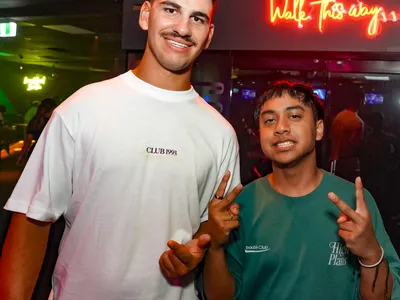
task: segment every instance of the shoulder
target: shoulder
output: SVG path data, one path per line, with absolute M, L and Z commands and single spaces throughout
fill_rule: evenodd
M 119 87 L 122 83 L 122 75 L 110 79 L 93 83 L 85 86 L 81 88 L 74 93 L 61 104 L 56 110 L 60 115 L 67 114 L 72 111 L 89 106 L 95 108 L 92 106 L 100 102 L 104 99 L 108 99 L 110 100 L 115 97 L 115 93 L 117 92 Z
M 356 193 L 355 184 L 339 177 L 330 173 L 325 172 L 326 180 L 325 188 L 330 192 L 334 192 L 336 194 L 344 201 L 350 205 L 355 205 Z M 364 196 L 368 206 L 375 211 L 376 207 L 375 201 L 372 195 L 368 190 L 364 188 L 363 190 Z
M 354 183 L 351 182 L 337 176 L 326 171 L 324 171 L 324 179 L 327 184 L 330 187 L 338 186 L 337 187 L 336 189 L 343 189 L 346 191 L 350 191 L 350 190 L 354 192 Z
M 196 99 L 196 103 L 199 109 L 199 116 L 208 122 L 209 122 L 209 125 L 213 126 L 216 131 L 222 132 L 236 138 L 236 133 L 232 126 L 227 120 L 224 116 L 211 105 L 204 100 L 199 94 Z
M 262 177 L 244 186 L 241 192 L 236 199 L 236 201 L 239 205 L 253 203 L 265 197 L 257 197 L 257 194 L 258 196 L 262 190 L 264 194 L 267 190 L 265 186 L 266 184 L 266 177 Z
M 123 81 L 122 78 L 123 75 L 120 76 L 87 85 L 79 89 L 57 107 L 53 113 L 54 119 L 58 118 L 61 120 L 71 133 L 73 133 L 79 128 L 81 124 L 89 119 L 93 119 L 96 114 L 104 117 L 108 115 L 110 107 L 113 105 L 113 100 L 118 97 L 117 93 L 122 90 Z

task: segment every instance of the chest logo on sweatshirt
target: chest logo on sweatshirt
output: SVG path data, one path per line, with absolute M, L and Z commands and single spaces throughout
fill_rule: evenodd
M 266 245 L 255 245 L 251 246 L 245 246 L 245 250 L 244 248 L 245 253 L 257 253 L 266 252 L 270 250 L 270 248 Z
M 177 156 L 179 151 L 171 149 L 159 148 L 148 147 L 147 146 L 146 151 L 148 154 L 159 155 L 173 156 Z
M 348 264 L 349 253 L 349 249 L 348 248 L 344 243 L 340 242 L 331 242 L 330 244 L 329 242 L 330 253 L 329 262 L 328 260 L 328 265 L 337 266 L 344 266 Z

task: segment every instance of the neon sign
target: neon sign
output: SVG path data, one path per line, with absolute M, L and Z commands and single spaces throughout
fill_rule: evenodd
M 400 14 L 394 11 L 387 12 L 384 7 L 377 5 L 367 5 L 360 1 L 356 4 L 346 4 L 342 2 L 334 0 L 285 0 L 281 1 L 277 0 L 268 0 L 269 4 L 268 21 L 273 24 L 277 24 L 281 21 L 296 23 L 298 28 L 303 28 L 305 23 L 309 22 L 316 18 L 318 22 L 318 28 L 321 33 L 325 31 L 326 23 L 330 20 L 342 21 L 351 20 L 368 20 L 368 25 L 366 35 L 372 38 L 378 36 L 381 31 L 382 23 L 391 22 L 397 22 Z
M 23 83 L 24 85 L 28 85 L 27 90 L 27 91 L 40 90 L 42 89 L 42 84 L 43 86 L 46 82 L 46 78 L 44 75 L 42 78 L 36 77 L 30 79 L 27 77 L 25 77 Z

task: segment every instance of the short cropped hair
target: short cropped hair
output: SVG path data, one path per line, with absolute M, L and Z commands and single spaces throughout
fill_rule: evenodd
M 324 120 L 325 114 L 325 110 L 321 100 L 313 90 L 311 86 L 301 83 L 293 83 L 286 81 L 280 81 L 276 83 L 269 89 L 259 98 L 256 110 L 254 116 L 257 123 L 259 122 L 260 115 L 262 107 L 265 103 L 267 101 L 273 98 L 278 98 L 287 95 L 292 98 L 299 100 L 303 104 L 307 106 L 311 107 L 315 121 Z
M 212 0 L 213 8 L 213 15 L 214 15 L 217 8 L 218 2 L 218 0 Z M 150 0 L 150 2 L 154 2 L 154 0 Z

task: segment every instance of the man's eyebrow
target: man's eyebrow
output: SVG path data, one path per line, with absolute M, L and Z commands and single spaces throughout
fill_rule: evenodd
M 210 22 L 210 17 L 205 13 L 200 11 L 196 11 L 192 13 L 191 16 L 198 17 L 205 19 L 206 22 Z M 180 10 L 182 7 L 178 4 L 172 1 L 168 1 L 168 0 L 160 3 L 160 5 L 165 6 L 170 6 L 178 10 Z
M 261 116 L 263 116 L 269 114 L 274 114 L 277 112 L 274 110 L 265 110 L 267 111 L 263 111 L 261 114 Z
M 178 4 L 172 1 L 164 1 L 160 3 L 160 5 L 165 6 L 170 6 L 178 10 L 181 9 L 181 6 Z
M 305 110 L 302 106 L 298 105 L 294 105 L 296 106 L 290 106 L 285 108 L 285 111 L 300 110 L 305 111 Z M 266 110 L 261 113 L 261 117 L 262 116 L 269 114 L 276 114 L 276 111 L 274 110 Z
M 287 111 L 296 110 L 298 109 L 304 111 L 306 110 L 301 106 L 299 105 L 294 105 L 296 106 L 290 106 L 285 109 Z

